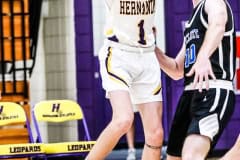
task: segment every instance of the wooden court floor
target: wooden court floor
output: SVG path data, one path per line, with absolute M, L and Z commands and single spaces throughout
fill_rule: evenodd
M 127 149 L 120 149 L 112 151 L 106 159 L 107 160 L 126 160 L 127 154 Z M 136 153 L 137 160 L 141 160 L 142 149 L 137 149 L 136 151 L 137 155 Z M 206 160 L 217 160 L 217 158 L 209 158 Z

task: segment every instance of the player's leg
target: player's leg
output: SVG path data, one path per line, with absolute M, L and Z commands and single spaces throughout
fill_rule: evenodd
M 200 93 L 196 90 L 194 91 L 194 95 L 192 99 L 191 107 L 191 111 L 190 113 L 192 116 L 191 122 L 188 129 L 187 136 L 186 140 L 185 140 L 182 152 L 182 160 L 204 160 L 209 152 L 213 149 L 230 119 L 234 109 L 234 92 L 229 90 L 217 88 L 211 88 Z
M 134 143 L 134 137 L 135 131 L 135 127 L 134 123 L 133 123 L 129 130 L 126 134 L 127 143 L 128 147 L 128 149 L 134 149 L 135 148 Z
M 207 137 L 199 135 L 192 134 L 187 137 L 184 143 L 182 154 L 182 159 L 185 160 L 204 160 L 206 157 L 210 149 L 210 139 Z
M 135 137 L 135 124 L 134 121 L 131 127 L 127 133 L 126 134 L 126 138 L 129 151 L 130 150 L 134 151 L 135 149 L 134 141 Z M 136 105 L 133 104 L 133 108 L 134 114 L 138 111 Z
M 167 160 L 182 160 L 181 157 L 171 156 L 172 155 L 167 155 Z
M 222 160 L 239 160 L 240 156 L 240 136 L 239 134 L 238 138 L 235 143 L 233 147 L 221 158 L 219 159 Z
M 191 99 L 193 95 L 192 91 L 184 91 L 179 100 L 176 112 L 175 111 L 173 122 L 172 120 L 171 128 L 168 140 L 167 155 L 167 160 L 181 160 L 182 154 L 182 150 L 186 135 L 187 135 L 188 128 L 191 121 L 191 118 L 189 113 L 190 109 L 190 106 L 189 108 L 191 101 L 188 99 Z
M 161 155 L 161 150 L 163 139 L 162 117 L 162 103 L 158 101 L 159 102 L 155 102 L 147 103 L 139 105 L 139 112 L 141 116 L 144 130 L 145 139 L 145 143 L 142 156 L 142 160 L 159 160 Z
M 142 156 L 142 160 L 159 160 L 160 158 L 162 144 L 163 140 L 162 117 L 162 103 L 161 80 L 160 67 L 158 62 L 154 51 L 142 54 L 138 54 L 136 59 L 139 70 L 131 86 L 131 90 L 130 91 L 133 104 L 138 104 L 138 108 L 142 121 L 144 132 L 145 140 L 145 144 Z
M 112 120 L 102 132 L 97 140 L 97 142 L 89 153 L 86 159 L 89 160 L 103 160 L 111 152 L 114 147 L 118 142 L 121 136 L 123 136 L 128 131 L 132 124 L 134 117 L 134 115 L 132 107 L 132 103 L 130 99 L 129 88 L 132 78 L 128 73 L 133 69 L 129 65 L 129 61 L 131 57 L 129 59 L 129 53 L 120 49 L 111 47 L 106 43 L 101 49 L 99 55 L 100 69 L 102 80 L 102 84 L 104 89 L 106 90 L 107 96 L 110 100 L 112 109 Z
M 132 108 L 132 104 L 129 95 L 127 91 L 111 91 L 113 92 L 109 92 L 109 96 L 113 112 L 112 119 L 110 123 L 108 125 L 103 131 L 97 140 L 96 144 L 93 147 L 86 159 L 89 160 L 102 160 L 111 152 L 114 147 L 118 142 L 120 138 L 121 137 L 128 131 L 132 124 L 134 116 Z

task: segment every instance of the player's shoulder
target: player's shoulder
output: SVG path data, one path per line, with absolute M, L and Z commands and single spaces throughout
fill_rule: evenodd
M 224 13 L 226 13 L 227 4 L 226 4 L 225 0 L 205 0 L 205 7 L 204 7 L 206 12 L 208 13 L 210 12 L 214 12 L 212 13 L 216 12 L 221 13 L 219 12 Z
M 212 9 L 226 7 L 226 3 L 225 0 L 205 0 L 205 7 L 210 7 Z

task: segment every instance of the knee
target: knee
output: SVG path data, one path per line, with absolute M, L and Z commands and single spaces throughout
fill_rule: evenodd
M 163 131 L 162 127 L 157 128 L 153 129 L 146 134 L 146 142 L 151 145 L 155 145 L 158 146 L 162 145 L 163 139 L 164 134 Z
M 134 117 L 134 116 L 130 114 L 128 115 L 121 116 L 117 118 L 114 118 L 112 121 L 114 127 L 116 127 L 116 128 L 119 132 L 124 133 L 124 134 L 128 132 L 128 131 L 132 125 Z

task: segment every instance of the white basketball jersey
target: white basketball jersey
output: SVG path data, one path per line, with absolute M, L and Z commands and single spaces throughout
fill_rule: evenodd
M 136 47 L 149 47 L 154 45 L 155 40 L 152 29 L 154 26 L 155 4 L 155 0 L 105 0 L 107 11 L 105 31 L 105 34 L 108 39 L 122 44 L 131 46 Z

